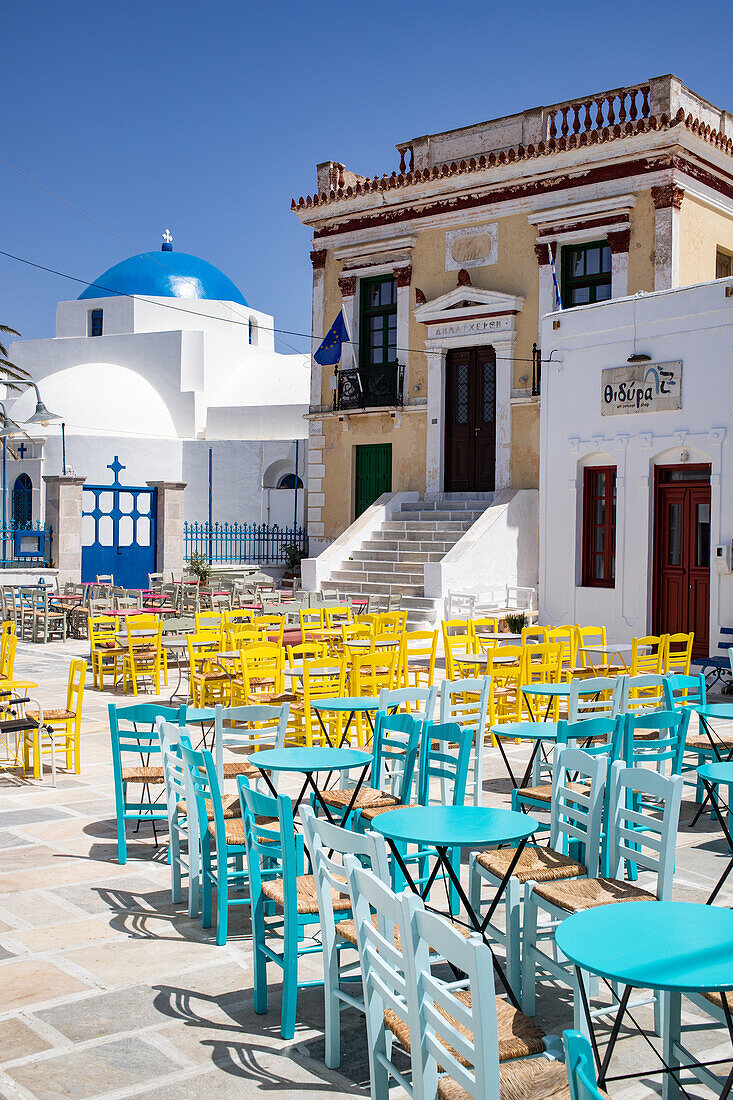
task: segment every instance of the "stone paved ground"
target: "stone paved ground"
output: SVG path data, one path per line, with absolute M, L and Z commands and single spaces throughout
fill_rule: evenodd
M 81 776 L 59 772 L 57 787 L 30 781 L 0 771 L 0 1098 L 81 1098 L 139 1096 L 157 1100 L 267 1096 L 340 1098 L 368 1094 L 368 1069 L 363 1019 L 355 1012 L 345 1013 L 342 1071 L 329 1071 L 323 1063 L 322 994 L 317 988 L 300 994 L 296 1039 L 284 1043 L 279 1036 L 279 986 L 271 986 L 271 1009 L 265 1017 L 253 1014 L 250 928 L 243 908 L 233 910 L 228 945 L 216 948 L 211 932 L 187 917 L 184 905 L 171 905 L 164 848 L 154 846 L 148 827 L 130 838 L 128 865 L 117 865 L 112 777 L 106 722 L 106 703 L 122 697 L 87 689 L 84 710 Z M 685 827 L 693 808 L 687 800 L 679 836 L 675 898 L 704 900 L 724 865 L 724 847 L 717 828 L 706 817 L 693 832 Z M 38 645 L 19 643 L 15 673 L 37 681 L 42 704 L 62 706 L 70 658 L 88 651 L 85 641 Z M 559 1032 L 572 1021 L 566 989 L 542 984 L 537 1015 L 547 1030 Z M 488 750 L 485 801 L 492 805 L 507 805 L 509 786 L 495 752 Z M 653 1064 L 642 1039 L 626 1033 L 618 1049 L 618 1073 Z M 610 1092 L 618 1098 L 649 1096 L 659 1092 L 658 1077 L 636 1084 L 616 1084 Z M 710 1057 L 725 1057 L 730 1049 L 719 1030 L 699 1037 L 699 1049 Z M 518 766 L 527 755 L 523 745 L 510 749 Z M 709 1095 L 699 1086 L 689 1086 L 689 1096 Z M 721 895 L 721 904 L 733 905 L 733 890 Z M 646 1007 L 636 1014 L 642 1023 L 651 1021 Z

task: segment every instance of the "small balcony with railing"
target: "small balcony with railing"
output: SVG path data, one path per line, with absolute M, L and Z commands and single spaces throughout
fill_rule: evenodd
M 354 411 L 378 408 L 387 408 L 402 407 L 404 403 L 404 366 L 395 361 L 379 366 L 372 365 L 367 368 L 352 367 L 338 370 L 333 405 L 333 411 Z

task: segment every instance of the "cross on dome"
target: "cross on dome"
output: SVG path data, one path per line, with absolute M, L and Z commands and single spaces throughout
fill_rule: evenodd
M 173 251 L 173 237 L 169 229 L 166 228 L 162 235 L 163 243 L 161 247 L 162 251 L 169 252 Z

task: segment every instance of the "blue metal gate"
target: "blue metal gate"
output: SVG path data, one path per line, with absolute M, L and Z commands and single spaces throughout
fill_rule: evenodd
M 156 552 L 156 506 L 157 490 L 147 487 L 122 485 L 119 479 L 120 472 L 126 468 L 115 455 L 113 463 L 107 465 L 114 475 L 110 485 L 84 485 L 82 507 L 82 581 L 94 581 L 97 575 L 113 575 L 115 584 L 128 588 L 148 588 L 148 572 L 155 572 Z

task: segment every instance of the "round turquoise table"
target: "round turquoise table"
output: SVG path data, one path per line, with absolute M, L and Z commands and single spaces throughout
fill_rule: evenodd
M 536 683 L 522 686 L 520 689 L 524 697 L 528 709 L 534 720 L 535 716 L 529 696 L 539 696 L 547 698 L 547 705 L 543 721 L 547 721 L 552 704 L 557 699 L 564 699 L 569 698 L 571 691 L 571 683 L 548 684 Z M 600 694 L 597 688 L 585 689 L 581 686 L 578 690 L 580 695 L 596 695 Z
M 371 823 L 371 827 L 386 838 L 403 875 L 412 890 L 427 899 L 431 887 L 442 868 L 455 889 L 466 911 L 472 928 L 480 933 L 490 948 L 486 930 L 529 837 L 539 828 L 539 821 L 526 814 L 509 810 L 472 806 L 417 806 L 395 809 L 379 815 Z M 483 921 L 473 908 L 452 864 L 449 852 L 453 849 L 471 848 L 517 843 L 516 854 L 512 860 Z M 437 860 L 422 890 L 418 888 L 405 863 L 400 847 L 409 843 L 433 846 L 437 853 Z M 515 1007 L 519 1008 L 517 997 L 492 951 L 495 971 Z
M 353 720 L 357 713 L 362 713 L 366 715 L 372 734 L 374 730 L 371 712 L 379 709 L 379 698 L 366 696 L 362 697 L 345 697 L 313 700 L 310 705 L 316 713 L 323 734 L 330 747 L 331 741 L 322 719 L 321 712 L 332 713 L 348 713 L 349 717 L 343 730 L 339 742 L 339 748 L 343 745 Z
M 711 751 L 717 761 L 722 760 L 721 749 L 727 752 L 726 759 L 730 760 L 733 755 L 733 750 L 729 744 L 718 735 L 710 722 L 711 719 L 733 720 L 733 704 L 710 704 L 703 707 L 697 707 L 695 710 L 699 718 L 702 728 L 710 743 Z
M 528 787 L 531 778 L 537 757 L 543 742 L 555 742 L 557 734 L 557 723 L 532 721 L 506 724 L 491 727 L 491 732 L 495 739 L 514 789 Z M 526 740 L 534 742 L 529 761 L 521 780 L 517 781 L 503 747 L 502 739 L 510 740 L 515 739 Z
M 697 768 L 697 773 L 705 787 L 706 795 L 710 800 L 714 812 L 717 817 L 729 847 L 729 851 L 733 854 L 733 839 L 731 835 L 729 826 L 723 818 L 715 791 L 715 786 L 733 786 L 733 762 L 725 762 L 721 762 L 702 765 Z M 731 858 L 725 870 L 707 900 L 707 904 L 712 904 L 733 869 L 733 858 Z M 730 792 L 728 798 L 728 808 L 730 805 Z M 699 810 L 694 820 L 700 816 Z
M 561 923 L 555 934 L 557 947 L 576 966 L 580 994 L 596 1059 L 599 1087 L 603 1089 L 608 1081 L 664 1073 L 664 1097 L 670 1099 L 678 1093 L 677 1077 L 682 1070 L 696 1070 L 700 1065 L 681 1065 L 677 1057 L 680 1034 L 681 995 L 714 991 L 723 994 L 723 1004 L 733 1003 L 725 994 L 733 989 L 733 911 L 699 904 L 665 901 L 640 901 L 602 906 L 574 914 Z M 663 1053 L 661 1070 L 644 1070 L 630 1075 L 608 1076 L 610 1062 L 633 987 L 661 991 L 663 1004 L 662 1025 Z M 601 1060 L 581 971 L 586 971 L 624 987 L 605 1053 Z M 727 1096 L 733 1081 L 732 1069 L 720 1096 Z M 726 1010 L 728 1029 L 733 1043 L 733 1024 Z M 707 1061 L 707 1068 L 718 1063 Z
M 363 770 L 354 788 L 350 802 L 339 824 L 344 828 L 372 762 L 372 754 L 362 750 L 316 747 L 312 748 L 289 748 L 260 750 L 248 755 L 248 762 L 259 768 L 270 791 L 276 798 L 278 793 L 268 773 L 273 772 L 299 772 L 305 776 L 305 781 L 293 805 L 293 811 L 295 815 L 309 786 L 330 823 L 335 823 L 329 807 L 322 797 L 313 777 L 318 772 L 343 772 L 358 768 Z

